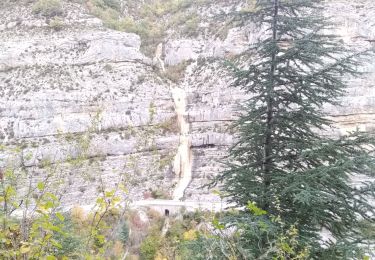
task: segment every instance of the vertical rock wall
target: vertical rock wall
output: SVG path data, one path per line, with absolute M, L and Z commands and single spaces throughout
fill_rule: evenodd
M 152 65 L 152 59 L 144 56 L 140 50 L 141 42 L 139 36 L 107 29 L 80 4 L 64 1 L 64 27 L 59 31 L 55 31 L 44 17 L 36 16 L 31 13 L 31 3 L 20 1 L 15 4 L 1 3 L 0 16 L 0 140 L 3 145 L 0 154 L 0 166 L 4 168 L 10 165 L 23 166 L 30 178 L 18 184 L 20 188 L 25 187 L 29 180 L 36 182 L 44 179 L 48 170 L 44 165 L 53 165 L 54 178 L 62 181 L 60 186 L 64 205 L 91 204 L 101 183 L 110 188 L 119 181 L 127 182 L 132 199 L 148 198 L 152 193 L 161 194 L 166 198 L 182 198 L 208 201 L 219 199 L 209 191 L 200 187 L 209 181 L 220 170 L 222 158 L 233 141 L 233 136 L 228 127 L 235 118 L 239 106 L 247 97 L 237 89 L 228 88 L 230 79 L 213 58 L 224 57 L 241 53 L 249 43 L 254 42 L 259 33 L 257 28 L 251 25 L 245 28 L 231 28 L 225 40 L 204 37 L 179 39 L 167 38 L 162 56 L 167 67 L 186 61 L 190 63 L 183 78 L 177 84 L 167 80 Z M 363 77 L 349 80 L 349 88 L 341 107 L 328 107 L 324 108 L 338 124 L 337 135 L 358 127 L 367 131 L 375 131 L 375 61 L 363 68 Z M 339 25 L 337 31 L 347 43 L 360 48 L 370 47 L 375 40 L 375 8 L 372 0 L 336 0 L 327 2 L 327 14 L 333 15 Z

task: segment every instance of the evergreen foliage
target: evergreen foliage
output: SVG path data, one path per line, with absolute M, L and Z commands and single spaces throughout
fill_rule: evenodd
M 355 186 L 351 184 L 352 177 L 359 175 L 374 176 L 375 166 L 374 147 L 375 137 L 359 131 L 333 138 L 329 131 L 333 126 L 333 122 L 326 117 L 322 110 L 323 105 L 330 104 L 338 106 L 340 97 L 345 93 L 347 78 L 359 76 L 358 67 L 362 58 L 365 53 L 355 54 L 345 47 L 338 37 L 332 34 L 333 24 L 323 16 L 324 10 L 321 0 L 258 0 L 238 16 L 241 19 L 258 23 L 264 32 L 261 40 L 248 51 L 250 58 L 246 66 L 231 65 L 235 72 L 235 81 L 233 85 L 242 89 L 251 96 L 244 106 L 244 112 L 234 126 L 239 134 L 238 141 L 230 151 L 228 168 L 217 180 L 222 181 L 229 200 L 240 206 L 246 206 L 252 203 L 268 213 L 266 218 L 274 217 L 281 218 L 286 228 L 295 227 L 299 233 L 298 237 L 301 248 L 308 247 L 312 258 L 319 259 L 347 259 L 352 257 L 361 238 L 358 224 L 361 219 L 374 220 L 374 206 L 369 203 L 375 199 L 375 183 L 370 181 Z M 258 232 L 249 240 L 244 231 L 244 247 L 256 257 L 264 253 L 269 246 L 270 232 Z M 322 228 L 327 230 L 338 243 L 322 242 L 320 233 Z M 238 221 L 248 227 L 257 221 L 246 212 Z
M 125 245 L 126 245 L 127 241 L 128 242 L 130 230 L 129 231 L 129 226 L 127 222 L 124 222 L 121 227 L 120 233 L 119 236 L 120 241 Z

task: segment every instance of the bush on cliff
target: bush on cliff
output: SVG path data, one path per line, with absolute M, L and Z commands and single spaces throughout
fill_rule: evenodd
M 60 16 L 63 14 L 63 10 L 61 1 L 59 0 L 38 0 L 33 6 L 32 10 L 34 14 L 39 14 L 43 16 L 48 17 Z

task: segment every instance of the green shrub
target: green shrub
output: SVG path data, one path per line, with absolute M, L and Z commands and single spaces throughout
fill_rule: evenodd
M 95 7 L 93 10 L 93 13 L 102 20 L 104 25 L 109 28 L 116 30 L 120 30 L 121 27 L 120 22 L 118 18 L 119 17 L 119 13 L 115 10 L 110 8 L 106 9 L 103 9 L 99 7 Z
M 62 5 L 60 0 L 38 0 L 33 6 L 32 10 L 34 14 L 39 14 L 43 16 L 48 17 L 59 16 L 63 14 L 63 12 Z
M 183 234 L 187 231 L 185 227 L 184 226 L 186 223 L 180 220 L 173 220 L 175 221 L 171 221 L 171 225 L 168 231 L 167 232 L 166 236 L 172 240 L 170 241 L 181 241 L 183 237 Z
M 154 260 L 161 245 L 161 235 L 156 232 L 155 232 L 146 237 L 146 238 L 142 243 L 140 247 L 140 251 L 141 259 L 144 260 Z
M 121 11 L 121 2 L 118 0 L 103 0 L 106 6 L 115 10 L 120 11 Z
M 181 259 L 198 260 L 204 260 L 208 258 L 207 251 L 208 246 L 212 248 L 213 247 L 217 245 L 212 242 L 214 241 L 201 237 L 200 236 L 197 240 L 187 241 L 183 241 L 179 244 L 177 249 L 180 257 Z M 212 254 L 211 259 L 216 259 L 214 258 L 220 259 L 222 256 L 219 254 L 220 250 L 216 248 L 214 249 L 217 249 L 212 251 L 217 253 L 217 255 L 213 255 Z
M 59 17 L 55 17 L 50 21 L 49 26 L 49 27 L 56 31 L 58 31 L 62 29 L 64 25 L 63 20 Z
M 170 195 L 165 191 L 161 189 L 155 189 L 157 190 L 152 190 L 151 192 L 151 196 L 156 199 L 170 199 Z
M 149 56 L 154 55 L 156 47 L 164 38 L 167 34 L 167 31 L 178 26 L 183 27 L 181 33 L 188 36 L 193 36 L 197 35 L 197 31 L 200 20 L 199 16 L 193 11 L 188 9 L 193 5 L 201 6 L 209 0 L 163 0 L 129 1 L 125 2 L 126 7 L 132 18 L 128 17 L 124 17 L 121 11 L 121 4 L 119 0 L 88 0 L 90 11 L 96 16 L 101 19 L 106 27 L 116 30 L 138 34 L 142 40 L 142 44 L 141 49 L 143 53 Z
M 109 72 L 113 71 L 113 66 L 111 64 L 107 64 L 103 67 L 104 71 Z
M 143 5 L 141 10 L 141 14 L 145 17 L 149 17 L 152 15 L 158 17 L 160 17 L 167 14 L 174 14 L 178 12 L 182 11 L 188 8 L 192 5 L 194 1 L 192 0 L 158 0 L 156 1 L 152 1 L 151 3 Z
M 174 117 L 169 118 L 162 122 L 157 125 L 161 130 L 162 130 L 163 134 L 170 133 L 177 133 L 181 130 L 180 129 L 178 121 L 177 116 L 172 116 Z
M 190 61 L 185 61 L 178 64 L 171 66 L 167 67 L 165 72 L 163 72 L 161 76 L 163 76 L 168 79 L 175 83 L 177 83 L 183 79 L 186 71 L 187 66 L 192 62 Z
M 122 11 L 121 10 L 121 2 L 118 0 L 93 0 L 92 3 L 95 6 L 102 9 L 112 9 L 117 11 L 118 12 Z
M 119 239 L 124 245 L 128 242 L 130 230 L 129 231 L 129 226 L 127 222 L 124 222 L 122 226 L 121 225 L 121 229 L 119 235 Z
M 191 36 L 196 36 L 198 33 L 198 29 L 200 21 L 199 17 L 196 15 L 191 15 L 188 20 L 187 19 L 182 30 L 182 32 L 184 35 Z
M 56 234 L 56 240 L 61 246 L 61 248 L 57 248 L 55 254 L 55 255 L 60 257 L 64 256 L 67 257 L 67 256 L 72 258 L 77 256 L 84 249 L 82 249 L 84 241 L 85 240 L 72 232 L 74 231 L 69 230 L 69 232 L 63 235 L 59 234 Z

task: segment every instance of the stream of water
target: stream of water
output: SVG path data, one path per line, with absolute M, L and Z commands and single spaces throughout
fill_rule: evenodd
M 185 191 L 189 184 L 191 180 L 192 176 L 192 161 L 193 157 L 191 149 L 191 139 L 189 135 L 190 128 L 189 124 L 186 120 L 185 113 L 186 115 L 186 93 L 183 89 L 179 88 L 174 88 L 171 90 L 174 101 L 177 117 L 178 122 L 180 127 L 180 136 L 179 145 L 176 156 L 175 156 L 173 168 L 176 175 L 179 179 L 179 181 L 173 193 L 173 200 L 180 200 L 183 198 Z

